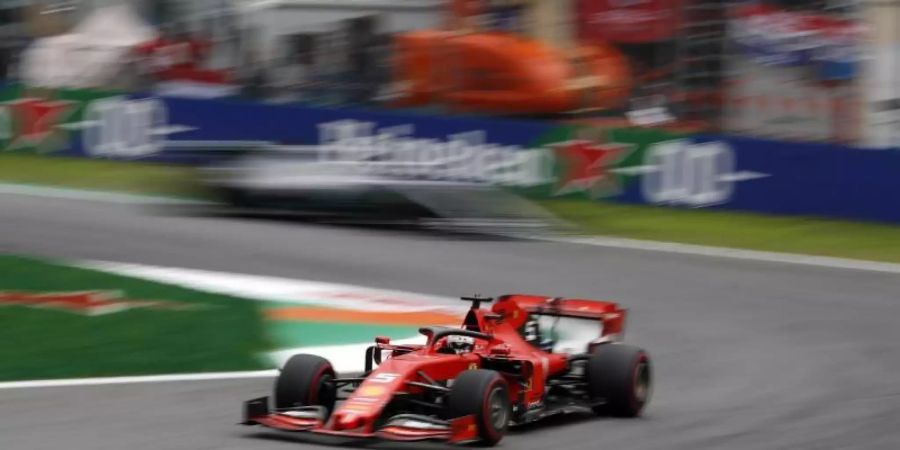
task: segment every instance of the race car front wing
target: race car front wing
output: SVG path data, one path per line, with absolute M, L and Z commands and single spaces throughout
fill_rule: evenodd
M 341 430 L 330 427 L 326 419 L 328 411 L 322 406 L 310 406 L 281 409 L 273 411 L 268 406 L 268 396 L 245 401 L 242 425 L 260 425 L 277 430 L 291 432 L 311 432 L 316 434 L 359 438 L 377 438 L 396 441 L 410 441 L 439 440 L 458 444 L 476 441 L 478 437 L 474 416 L 465 416 L 449 420 L 443 420 L 428 416 L 413 414 L 401 414 L 390 417 L 375 431 Z

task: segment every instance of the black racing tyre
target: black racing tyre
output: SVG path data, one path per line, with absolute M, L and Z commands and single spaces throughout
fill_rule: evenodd
M 301 406 L 325 406 L 329 415 L 334 406 L 336 398 L 335 373 L 331 364 L 325 359 L 316 355 L 298 354 L 291 357 L 284 366 L 275 383 L 275 408 L 287 408 Z
M 649 357 L 645 351 L 637 347 L 620 344 L 606 344 L 596 347 L 590 356 L 586 373 L 592 401 L 602 401 L 606 403 L 594 407 L 594 411 L 599 414 L 605 414 L 621 417 L 638 417 L 649 401 L 652 391 L 652 369 Z
M 446 399 L 446 409 L 445 414 L 448 419 L 470 415 L 474 415 L 479 437 L 482 445 L 493 446 L 501 440 L 508 427 L 511 415 L 511 405 L 508 386 L 504 378 L 494 371 L 477 369 L 463 372 L 454 380 Z

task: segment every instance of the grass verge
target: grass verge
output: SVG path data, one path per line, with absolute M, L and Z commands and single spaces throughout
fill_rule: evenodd
M 0 255 L 0 334 L 4 343 L 0 348 L 0 380 L 12 380 L 246 370 L 264 368 L 259 353 L 270 349 L 265 337 L 262 317 L 255 302 L 86 269 L 15 256 Z M 107 307 L 101 306 L 102 296 L 89 301 L 75 293 L 85 291 L 116 291 L 108 300 L 125 302 Z M 152 306 L 135 303 L 147 301 L 157 302 Z
M 701 245 L 860 259 L 900 263 L 900 227 L 886 224 L 832 220 L 819 218 L 765 215 L 730 211 L 692 209 L 688 210 L 660 207 L 624 205 L 601 202 L 591 204 L 575 200 L 551 200 L 542 202 L 543 206 L 557 215 L 578 225 L 590 234 Z
M 11 153 L 13 154 L 0 154 L 0 182 L 74 188 L 90 190 L 111 191 L 126 193 L 165 196 L 201 196 L 199 189 L 194 182 L 194 169 L 184 166 L 78 158 L 50 157 Z
M 607 202 L 589 203 L 577 200 L 549 200 L 541 202 L 548 210 L 581 227 L 588 233 L 609 236 L 735 248 L 894 262 L 900 262 L 900 227 L 887 224 L 843 221 L 819 218 L 779 216 L 716 210 L 683 210 L 672 208 L 613 204 Z M 135 193 L 202 197 L 203 193 L 193 182 L 193 172 L 190 168 L 145 163 L 105 161 L 18 155 L 0 155 L 0 182 L 35 184 Z

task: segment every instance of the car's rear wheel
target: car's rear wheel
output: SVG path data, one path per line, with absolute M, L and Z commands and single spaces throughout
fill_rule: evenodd
M 275 383 L 275 402 L 276 408 L 288 408 L 300 406 L 322 406 L 326 408 L 328 415 L 333 409 L 336 398 L 335 373 L 331 364 L 325 359 L 316 355 L 298 354 L 291 357 L 284 366 Z
M 652 393 L 652 369 L 649 357 L 645 351 L 637 347 L 620 344 L 607 344 L 596 347 L 590 356 L 587 368 L 587 378 L 592 401 L 604 403 L 594 407 L 594 411 L 599 414 L 606 414 L 621 417 L 638 417 L 648 402 Z
M 511 405 L 508 386 L 504 378 L 493 370 L 467 370 L 462 373 L 454 380 L 447 397 L 446 410 L 446 418 L 456 418 L 470 415 L 474 416 L 479 438 L 481 444 L 492 446 L 499 442 L 507 430 L 511 415 Z

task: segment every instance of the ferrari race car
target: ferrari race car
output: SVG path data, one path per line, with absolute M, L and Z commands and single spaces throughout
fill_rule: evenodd
M 427 339 L 425 345 L 392 345 L 388 338 L 378 337 L 365 354 L 365 371 L 361 376 L 338 377 L 329 361 L 317 355 L 295 354 L 286 363 L 275 383 L 274 408 L 270 407 L 268 397 L 245 401 L 243 425 L 261 425 L 279 430 L 361 438 L 379 438 L 398 441 L 441 440 L 457 444 L 475 442 L 488 445 L 497 444 L 510 426 L 525 424 L 557 414 L 583 412 L 628 417 L 639 416 L 650 398 L 652 388 L 651 363 L 645 350 L 620 343 L 626 312 L 613 302 L 524 295 L 500 296 L 489 311 L 479 306 L 494 299 L 478 297 L 462 297 L 472 303 L 461 327 L 424 327 L 419 330 Z

